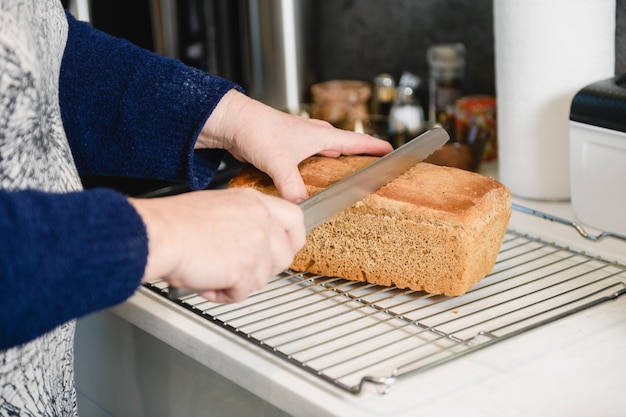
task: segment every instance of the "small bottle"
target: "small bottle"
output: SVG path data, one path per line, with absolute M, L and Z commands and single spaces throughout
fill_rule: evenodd
M 397 96 L 389 112 L 389 136 L 392 140 L 393 147 L 398 147 L 418 134 L 423 129 L 424 119 L 424 114 L 423 109 L 416 96 L 417 90 L 421 81 L 419 77 L 409 72 L 404 72 L 399 80 L 397 91 Z
M 431 124 L 439 124 L 447 130 L 451 137 L 454 137 L 454 128 L 455 106 L 456 100 L 461 97 L 465 64 L 465 49 L 464 45 L 460 43 L 454 44 L 444 44 L 434 45 L 429 48 L 427 52 L 427 57 L 429 68 L 429 106 L 428 117 Z
M 388 116 L 391 107 L 396 97 L 396 87 L 394 78 L 390 74 L 384 73 L 377 75 L 374 79 L 374 90 L 372 95 L 371 114 Z

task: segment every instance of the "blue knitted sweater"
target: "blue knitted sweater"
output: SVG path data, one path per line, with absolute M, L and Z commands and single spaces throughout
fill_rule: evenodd
M 141 177 L 188 183 L 193 190 L 206 187 L 215 173 L 222 157 L 222 151 L 193 151 L 194 143 L 202 126 L 223 95 L 230 89 L 239 87 L 227 81 L 149 52 L 95 30 L 89 24 L 77 21 L 68 14 L 69 34 L 63 57 L 59 81 L 59 98 L 63 125 L 77 170 L 81 174 Z M 123 195 L 108 189 L 68 192 L 46 192 L 33 189 L 2 189 L 0 195 L 0 349 L 27 342 L 74 318 L 120 303 L 132 295 L 140 283 L 147 257 L 147 240 L 145 228 L 139 217 Z

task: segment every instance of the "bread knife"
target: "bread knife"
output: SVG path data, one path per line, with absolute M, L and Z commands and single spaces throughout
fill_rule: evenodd
M 393 151 L 338 181 L 321 191 L 313 195 L 299 204 L 304 214 L 305 227 L 307 234 L 316 227 L 343 210 L 353 205 L 368 195 L 373 193 L 426 158 L 442 146 L 449 140 L 449 136 L 445 129 L 436 127 L 416 137 Z M 168 295 L 170 299 L 177 299 L 200 291 L 182 289 L 178 288 L 169 288 Z

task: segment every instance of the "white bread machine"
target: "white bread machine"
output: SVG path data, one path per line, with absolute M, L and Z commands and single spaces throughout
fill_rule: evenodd
M 571 200 L 576 220 L 584 224 L 605 231 L 626 235 L 626 74 L 609 79 L 598 81 L 583 88 L 573 97 L 570 114 L 570 160 Z

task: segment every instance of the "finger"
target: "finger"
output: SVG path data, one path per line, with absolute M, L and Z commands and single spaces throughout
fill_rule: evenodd
M 298 203 L 308 198 L 308 193 L 305 185 L 297 166 L 284 165 L 279 167 L 280 169 L 268 173 L 272 179 L 280 195 L 287 200 L 294 203 Z
M 288 243 L 286 250 L 291 258 L 303 247 L 306 241 L 306 231 L 304 225 L 304 215 L 299 206 L 284 200 L 273 198 L 270 203 L 274 207 L 270 207 L 271 212 L 279 227 L 284 233 Z M 292 262 L 289 259 L 289 264 Z
M 267 282 L 271 275 L 269 266 L 264 266 L 259 264 L 255 271 L 249 271 L 249 274 L 245 274 L 237 279 L 230 285 L 223 288 L 203 290 L 198 294 L 212 302 L 221 303 L 230 303 L 243 301 L 249 296 L 252 291 L 262 288 Z
M 221 291 L 217 290 L 205 290 L 200 292 L 199 291 L 199 295 L 211 302 L 221 302 L 219 301 L 218 301 L 220 297 L 218 293 Z
M 262 262 L 267 265 L 260 265 L 255 271 L 250 273 L 250 275 L 237 281 L 235 285 L 229 287 L 224 289 L 214 291 L 208 295 L 212 296 L 215 302 L 224 303 L 230 303 L 243 301 L 254 291 L 263 288 L 267 283 L 271 277 L 278 273 L 283 271 L 286 267 L 279 269 L 273 270 L 273 266 L 269 261 L 271 256 L 267 256 L 268 262 Z
M 270 244 L 271 267 L 270 274 L 272 276 L 282 272 L 292 264 L 295 254 L 299 250 L 299 246 L 295 244 L 293 234 L 283 228 L 279 225 L 277 225 L 278 230 L 276 230 Z M 260 284 L 264 285 L 264 282 Z
M 322 156 L 335 157 L 341 155 L 369 154 L 370 155 L 385 155 L 393 150 L 392 145 L 386 141 L 366 134 L 347 131 L 338 130 L 332 143 L 327 149 L 326 148 L 317 153 Z
M 225 290 L 218 290 L 202 291 L 199 295 L 207 299 L 208 301 L 216 303 L 232 303 L 242 301 L 246 299 L 249 293 L 248 291 L 242 291 L 239 289 L 230 288 Z

